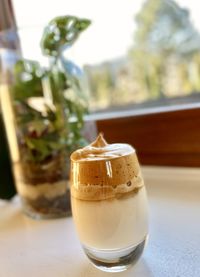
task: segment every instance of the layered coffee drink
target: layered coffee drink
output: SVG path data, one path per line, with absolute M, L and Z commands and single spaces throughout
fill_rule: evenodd
M 136 261 L 142 253 L 148 232 L 147 213 L 147 204 L 146 193 L 137 157 L 134 148 L 127 144 L 107 144 L 101 133 L 96 140 L 88 146 L 82 149 L 75 151 L 71 156 L 71 196 L 73 217 L 80 240 L 87 255 L 94 265 L 106 271 L 121 271 L 126 269 Z

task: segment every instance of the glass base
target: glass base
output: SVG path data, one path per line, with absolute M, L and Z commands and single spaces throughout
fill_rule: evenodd
M 127 270 L 127 269 L 135 264 L 138 260 L 142 254 L 147 240 L 147 236 L 142 242 L 135 246 L 136 245 L 127 248 L 115 250 L 99 250 L 91 248 L 89 248 L 83 245 L 83 247 L 84 251 L 89 259 L 95 267 L 103 271 L 110 272 L 119 272 Z
M 71 211 L 67 212 L 53 213 L 49 213 L 43 214 L 23 207 L 23 213 L 29 217 L 32 217 L 30 218 L 38 220 L 49 219 L 56 219 L 68 217 L 72 215 Z
M 50 200 L 52 201 L 48 200 L 48 201 L 43 198 L 40 198 L 37 200 L 32 201 L 27 199 L 23 197 L 21 197 L 22 207 L 24 214 L 34 219 L 50 219 L 61 218 L 69 216 L 71 216 L 71 209 L 70 200 L 68 196 L 67 198 L 65 194 L 56 199 Z

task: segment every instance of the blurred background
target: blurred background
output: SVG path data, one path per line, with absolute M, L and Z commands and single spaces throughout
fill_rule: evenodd
M 199 48 L 200 42 L 200 21 L 198 13 L 198 1 L 182 0 L 173 1 L 153 0 L 146 0 L 106 1 L 78 0 L 70 1 L 66 0 L 48 1 L 38 1 L 13 0 L 13 6 L 15 13 L 17 25 L 23 32 L 23 53 L 30 54 L 34 42 L 38 43 L 44 26 L 56 15 L 70 14 L 92 19 L 92 25 L 72 50 L 68 52 L 68 56 L 84 68 L 89 85 L 89 103 L 91 112 L 128 109 L 144 106 L 167 105 L 192 102 L 199 100 L 200 82 L 200 52 Z M 37 52 L 32 53 L 34 59 L 41 59 L 39 46 Z
M 113 1 L 75 0 L 71 1 L 67 0 L 50 1 L 46 0 L 0 0 L 0 31 L 15 27 L 19 29 L 21 48 L 24 57 L 31 57 L 43 64 L 45 60 L 41 53 L 40 40 L 43 29 L 53 17 L 63 15 L 74 15 L 80 17 L 92 19 L 92 25 L 72 49 L 68 50 L 66 54 L 68 58 L 84 69 L 88 89 L 84 92 L 87 94 L 89 108 L 91 115 L 102 117 L 106 114 L 114 112 L 120 117 L 125 112 L 140 111 L 147 108 L 154 108 L 173 107 L 173 110 L 179 110 L 181 106 L 198 104 L 200 100 L 200 21 L 198 9 L 198 1 L 192 0 L 123 0 Z M 180 143 L 180 138 L 184 136 L 186 128 L 195 128 L 191 123 L 179 129 L 180 124 L 173 127 L 177 134 L 173 137 L 167 137 L 165 131 L 172 132 L 166 126 L 170 128 L 172 120 L 167 123 L 159 133 L 156 128 L 153 132 L 166 144 L 155 144 L 156 136 L 151 134 L 148 146 L 141 140 L 141 136 L 146 137 L 146 133 L 141 132 L 141 128 L 145 127 L 149 136 L 148 122 L 158 122 L 154 125 L 169 119 L 168 114 L 166 118 L 160 117 L 155 117 L 151 120 L 138 121 L 134 126 L 135 130 L 133 142 L 139 152 L 143 164 L 181 165 L 198 166 L 200 162 L 197 156 L 200 151 L 198 143 L 200 135 L 186 137 L 184 142 Z M 6 186 L 0 185 L 0 197 L 7 198 L 11 197 L 15 192 L 3 123 L 0 120 L 0 150 L 1 184 L 6 183 Z M 132 133 L 124 131 L 114 136 L 118 125 L 124 122 L 112 121 L 105 129 L 110 140 L 123 140 L 126 134 L 127 142 L 133 143 L 128 136 Z M 98 129 L 104 131 L 104 122 L 99 121 Z M 181 116 L 179 122 L 189 118 L 186 112 L 185 117 Z M 192 112 L 191 120 L 196 120 L 198 116 Z M 155 155 L 158 151 L 160 156 L 156 161 Z M 127 126 L 133 127 L 131 122 L 127 121 Z M 153 153 L 150 145 L 154 145 Z M 171 144 L 167 146 L 169 139 Z

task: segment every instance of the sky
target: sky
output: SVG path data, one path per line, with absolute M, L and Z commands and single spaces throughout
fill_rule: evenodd
M 133 42 L 133 35 L 135 26 L 134 21 L 134 16 L 140 9 L 144 0 L 58 0 L 54 1 L 50 0 L 13 0 L 18 27 L 22 29 L 20 32 L 24 41 L 23 48 L 26 58 L 41 59 L 41 52 L 39 47 L 39 43 L 43 27 L 54 17 L 60 15 L 74 15 L 91 19 L 92 20 L 92 24 L 81 36 L 77 42 L 68 53 L 68 56 L 77 63 L 81 65 L 86 64 L 92 64 L 101 63 L 102 61 L 109 60 L 119 57 L 124 56 L 127 51 Z M 182 7 L 190 9 L 191 19 L 196 27 L 200 30 L 199 4 L 197 0 L 177 0 L 177 3 Z

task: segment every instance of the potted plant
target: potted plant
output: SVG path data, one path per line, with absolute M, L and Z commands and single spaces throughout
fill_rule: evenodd
M 86 143 L 81 134 L 81 130 L 83 126 L 83 116 L 87 111 L 87 107 L 80 83 L 76 73 L 80 71 L 78 67 L 64 58 L 63 52 L 73 45 L 79 36 L 90 24 L 90 20 L 86 19 L 82 19 L 72 16 L 62 16 L 52 20 L 45 29 L 43 35 L 41 42 L 42 53 L 47 56 L 49 60 L 49 66 L 43 69 L 37 61 L 18 59 L 15 63 L 11 82 L 9 80 L 9 92 L 14 121 L 15 131 L 17 140 L 19 159 L 14 161 L 13 166 L 17 189 L 22 201 L 25 212 L 35 218 L 48 218 L 65 216 L 70 213 L 70 201 L 68 184 L 69 160 L 70 153 L 76 148 L 82 146 Z

